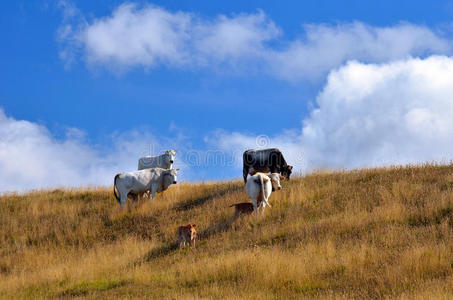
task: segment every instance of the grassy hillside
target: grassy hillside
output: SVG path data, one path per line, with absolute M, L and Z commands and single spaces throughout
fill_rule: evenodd
M 44 298 L 77 296 L 88 298 L 134 297 L 176 299 L 223 298 L 233 299 L 350 298 L 358 298 L 445 299 L 453 297 L 453 166 L 427 166 L 392 168 L 315 174 L 282 183 L 284 190 L 272 194 L 269 202 L 273 205 L 262 218 L 242 217 L 234 221 L 232 203 L 248 201 L 241 181 L 175 185 L 152 201 L 147 200 L 121 213 L 110 189 L 58 190 L 33 192 L 23 195 L 3 195 L 0 200 L 0 297 Z M 176 244 L 176 228 L 189 223 L 196 223 L 199 237 L 197 248 L 178 250 Z

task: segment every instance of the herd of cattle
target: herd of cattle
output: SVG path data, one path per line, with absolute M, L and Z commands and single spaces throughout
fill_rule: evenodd
M 258 214 L 259 209 L 263 215 L 266 206 L 271 207 L 268 200 L 273 190 L 281 190 L 280 180 L 285 179 L 289 180 L 293 167 L 287 164 L 280 150 L 276 148 L 256 150 L 248 150 L 243 153 L 243 176 L 247 194 L 253 203 L 242 203 L 232 204 L 235 208 L 235 217 L 242 213 L 247 214 L 253 213 Z M 155 194 L 165 191 L 172 184 L 177 184 L 177 174 L 179 169 L 172 169 L 177 150 L 168 150 L 158 156 L 146 156 L 139 159 L 138 166 L 138 171 L 128 172 L 117 174 L 114 178 L 114 185 L 113 189 L 114 195 L 119 203 L 121 208 L 126 204 L 127 198 L 131 198 L 134 202 L 147 193 L 148 198 L 154 198 Z M 180 248 L 187 243 L 195 244 L 196 235 L 195 224 L 178 227 L 178 240 Z

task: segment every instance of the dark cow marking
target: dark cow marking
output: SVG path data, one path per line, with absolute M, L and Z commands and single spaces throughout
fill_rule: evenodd
M 247 176 L 252 169 L 254 173 L 255 172 L 272 173 L 279 173 L 287 179 L 289 180 L 292 172 L 293 167 L 287 164 L 280 150 L 276 148 L 268 148 L 270 149 L 256 150 L 248 150 L 244 152 L 243 157 L 243 172 L 244 182 L 247 183 Z

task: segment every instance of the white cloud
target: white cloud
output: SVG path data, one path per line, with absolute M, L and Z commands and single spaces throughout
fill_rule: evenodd
M 375 27 L 357 22 L 333 26 L 321 24 L 308 25 L 304 26 L 305 37 L 291 42 L 287 48 L 281 51 L 271 51 L 269 61 L 274 73 L 286 79 L 291 80 L 310 78 L 318 79 L 332 69 L 340 66 L 348 60 L 356 60 L 367 63 L 380 63 L 405 58 L 409 56 L 425 56 L 429 54 L 444 54 L 451 53 L 452 47 L 451 41 L 443 38 L 426 27 L 405 23 L 389 27 Z
M 60 42 L 64 45 L 61 54 L 63 60 L 70 53 L 76 53 L 82 51 L 87 62 L 92 65 L 101 65 L 116 71 L 138 66 L 147 68 L 162 65 L 182 67 L 207 65 L 213 62 L 231 61 L 239 57 L 251 57 L 261 51 L 264 42 L 278 35 L 278 30 L 272 22 L 261 12 L 254 14 L 241 14 L 230 18 L 222 15 L 211 21 L 205 21 L 192 14 L 184 12 L 171 12 L 154 5 L 145 5 L 140 7 L 135 4 L 127 3 L 121 5 L 114 10 L 111 16 L 95 19 L 91 23 L 81 22 L 80 16 L 77 21 L 72 23 L 66 18 L 61 26 L 58 34 Z M 74 24 L 79 24 L 76 30 Z M 69 12 L 63 15 L 68 16 Z
M 165 145 L 172 149 L 180 141 L 170 140 L 157 142 L 156 138 L 149 134 L 137 131 L 131 131 L 121 134 L 112 134 L 110 138 L 111 145 L 101 147 L 91 145 L 86 141 L 84 132 L 76 128 L 69 128 L 66 132 L 66 136 L 62 139 L 56 139 L 46 127 L 29 121 L 19 120 L 6 116 L 0 107 L 0 192 L 17 190 L 22 191 L 39 188 L 63 186 L 111 185 L 114 175 L 120 172 L 136 170 L 138 157 L 150 154 L 159 154 Z M 186 167 L 179 159 L 177 167 Z
M 279 147 L 288 157 L 288 162 L 303 171 L 321 167 L 350 168 L 396 164 L 421 163 L 428 161 L 450 161 L 453 157 L 453 77 L 453 58 L 442 56 L 434 56 L 424 59 L 408 59 L 385 64 L 367 64 L 351 62 L 329 74 L 326 85 L 317 97 L 318 107 L 312 111 L 309 117 L 303 121 L 302 131 L 297 134 L 291 132 L 271 137 L 269 142 L 264 147 Z M 220 132 L 214 135 L 219 146 L 225 150 L 252 148 L 258 148 L 253 135 Z
M 280 31 L 270 19 L 260 10 L 257 14 L 242 14 L 229 18 L 222 15 L 218 17 L 212 22 L 199 24 L 197 30 L 195 46 L 199 59 L 202 60 L 207 57 L 214 62 L 223 62 L 238 59 L 256 59 L 265 54 L 266 50 L 265 43 L 280 35 Z
M 185 46 L 188 36 L 188 29 L 192 18 L 189 14 L 181 13 L 171 13 L 157 7 L 149 6 L 142 10 L 138 10 L 134 4 L 123 4 L 116 9 L 111 17 L 99 19 L 79 33 L 78 38 L 85 44 L 87 57 L 90 62 L 112 63 L 119 66 L 129 66 L 138 65 L 149 66 L 159 63 L 182 64 L 189 58 Z
M 191 69 L 195 67 L 216 68 L 227 65 L 227 70 L 239 69 L 246 74 L 258 70 L 283 79 L 293 81 L 307 79 L 318 80 L 330 71 L 353 59 L 366 63 L 378 63 L 402 59 L 412 56 L 423 57 L 433 54 L 452 54 L 452 42 L 441 35 L 424 26 L 405 23 L 387 27 L 375 27 L 359 22 L 334 25 L 318 24 L 304 25 L 301 37 L 291 40 L 285 40 L 282 32 L 264 12 L 260 11 L 250 14 L 243 13 L 231 16 L 220 15 L 209 19 L 204 19 L 194 14 L 180 11 L 172 12 L 154 5 L 139 5 L 128 3 L 118 6 L 110 15 L 87 22 L 81 13 L 73 6 L 64 1 L 62 6 L 64 14 L 64 20 L 58 34 L 62 47 L 60 54 L 63 60 L 71 62 L 77 55 L 81 56 L 91 65 L 102 66 L 115 71 L 121 71 L 133 67 L 147 68 L 161 66 Z

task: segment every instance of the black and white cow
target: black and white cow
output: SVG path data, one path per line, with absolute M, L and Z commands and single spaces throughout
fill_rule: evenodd
M 248 150 L 244 152 L 243 157 L 243 174 L 244 182 L 247 183 L 247 175 L 249 174 L 253 175 L 257 172 L 270 173 L 279 173 L 287 179 L 289 180 L 292 172 L 293 167 L 287 164 L 280 150 L 276 148 L 269 148 L 271 149 L 253 150 Z

